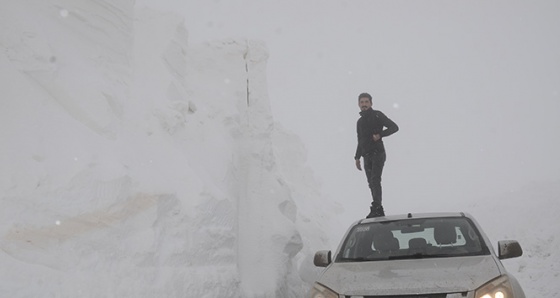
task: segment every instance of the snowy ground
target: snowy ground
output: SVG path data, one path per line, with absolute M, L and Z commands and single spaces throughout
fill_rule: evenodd
M 0 113 L 0 219 L 0 290 L 11 297 L 300 297 L 308 288 L 317 273 L 310 259 L 317 249 L 334 249 L 346 227 L 358 218 L 342 206 L 348 202 L 327 195 L 308 164 L 306 149 L 300 137 L 282 128 L 274 119 L 269 100 L 267 80 L 267 47 L 261 42 L 237 38 L 190 45 L 188 30 L 177 15 L 136 7 L 133 1 L 90 1 L 37 0 L 4 4 L 0 13 L 0 88 L 2 95 Z M 553 251 L 560 243 L 553 231 L 558 224 L 560 181 L 544 181 L 500 195 L 458 202 L 418 197 L 415 202 L 388 201 L 389 209 L 400 212 L 443 211 L 466 211 L 476 216 L 493 241 L 516 238 L 525 250 L 524 257 L 503 262 L 518 277 L 528 297 L 558 297 L 559 257 Z

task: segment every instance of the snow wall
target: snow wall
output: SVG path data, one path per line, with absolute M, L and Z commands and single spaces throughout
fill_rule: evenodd
M 246 40 L 229 40 L 189 46 L 187 30 L 177 16 L 138 8 L 129 0 L 34 0 L 5 3 L 0 12 L 0 84 L 1 88 L 0 209 L 0 290 L 9 297 L 300 297 L 307 291 L 317 272 L 311 261 L 314 250 L 327 248 L 325 211 L 311 170 L 305 167 L 305 149 L 296 136 L 282 130 L 273 120 L 267 96 L 266 75 L 267 50 L 261 42 Z

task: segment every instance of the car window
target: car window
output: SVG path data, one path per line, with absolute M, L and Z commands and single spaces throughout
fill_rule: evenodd
M 434 237 L 434 228 L 426 228 L 424 231 L 416 233 L 403 233 L 398 230 L 393 233 L 396 238 L 397 238 L 399 242 L 399 246 L 403 248 L 410 248 L 410 242 L 414 243 L 414 239 L 418 238 L 422 238 L 426 240 L 426 244 L 430 246 L 437 245 L 437 243 Z M 464 237 L 460 228 L 455 227 L 455 233 L 457 234 L 455 243 L 442 244 L 439 246 L 462 246 L 466 245 L 466 241 Z
M 464 217 L 447 217 L 441 218 L 406 219 L 386 222 L 378 222 L 359 224 L 353 227 L 344 241 L 340 252 L 335 261 L 367 261 L 409 258 L 425 258 L 448 257 L 489 254 L 489 250 L 483 241 L 480 234 L 470 220 Z

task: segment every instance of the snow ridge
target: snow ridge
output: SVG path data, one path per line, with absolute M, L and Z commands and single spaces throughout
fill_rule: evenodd
M 320 196 L 302 198 L 300 189 L 313 187 L 313 177 L 305 176 L 306 186 L 296 186 L 290 175 L 309 172 L 300 164 L 281 166 L 289 158 L 281 152 L 291 147 L 303 150 L 300 143 L 275 125 L 269 105 L 266 83 L 267 50 L 260 41 L 228 40 L 189 46 L 187 33 L 179 17 L 134 7 L 134 1 L 59 1 L 14 3 L 1 11 L 2 32 L 0 61 L 2 84 L 7 100 L 3 100 L 0 135 L 3 141 L 0 164 L 3 170 L 1 184 L 0 264 L 7 269 L 0 274 L 2 291 L 16 297 L 293 297 L 302 296 L 313 276 L 308 254 L 326 242 L 319 222 L 311 222 L 299 213 L 296 200 L 312 202 Z

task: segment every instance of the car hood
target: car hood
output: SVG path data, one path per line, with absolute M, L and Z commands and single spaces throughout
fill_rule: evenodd
M 438 293 L 454 293 L 472 291 L 492 279 L 500 275 L 499 267 L 490 254 L 485 256 L 478 256 L 443 258 L 433 258 L 398 260 L 340 263 L 333 263 L 325 271 L 318 282 L 324 285 L 340 294 L 349 295 L 404 295 Z

